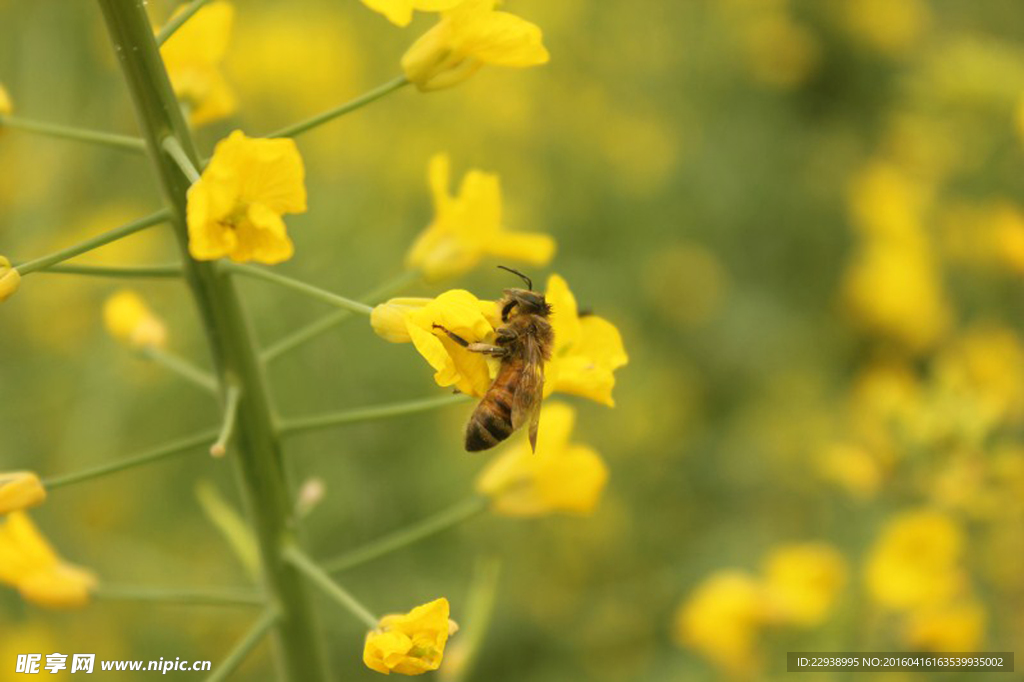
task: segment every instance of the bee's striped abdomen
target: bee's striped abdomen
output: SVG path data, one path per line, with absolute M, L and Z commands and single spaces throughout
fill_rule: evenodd
M 465 446 L 467 451 L 474 452 L 489 449 L 507 438 L 513 431 L 511 411 L 515 382 L 519 375 L 518 367 L 503 367 L 495 381 L 475 410 L 468 423 L 466 431 Z

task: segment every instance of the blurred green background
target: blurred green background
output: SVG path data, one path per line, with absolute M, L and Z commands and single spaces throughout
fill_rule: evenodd
M 435 152 L 450 152 L 455 177 L 474 167 L 501 174 L 507 227 L 553 234 L 560 250 L 547 271 L 565 275 L 581 304 L 619 326 L 632 362 L 618 371 L 614 410 L 579 399 L 575 440 L 597 448 L 612 472 L 595 515 L 521 520 L 485 515 L 436 538 L 339 575 L 345 585 L 381 614 L 447 595 L 457 621 L 479 560 L 496 557 L 502 564 L 493 618 L 470 680 L 691 680 L 784 677 L 786 650 L 1011 650 L 1024 641 L 1022 371 L 1020 274 L 1024 271 L 1022 140 L 1024 133 L 1024 15 L 1014 1 L 841 0 L 645 2 L 509 0 L 505 8 L 541 26 L 552 63 L 527 71 L 487 68 L 454 89 L 423 95 L 409 88 L 298 139 L 307 169 L 310 211 L 287 219 L 297 255 L 279 271 L 352 297 L 400 274 L 406 248 L 432 217 L 425 163 Z M 103 331 L 102 303 L 122 282 L 34 273 L 0 309 L 0 468 L 56 474 L 115 459 L 217 423 L 217 407 L 207 396 L 133 355 Z M 240 1 L 224 71 L 239 100 L 238 114 L 197 131 L 204 151 L 235 128 L 259 135 L 340 103 L 398 74 L 402 51 L 435 20 L 422 13 L 404 30 L 354 0 Z M 229 500 L 238 501 L 230 465 L 198 453 L 59 491 L 32 516 L 64 556 L 117 585 L 239 585 L 249 579 L 196 502 L 196 484 L 209 480 Z M 321 477 L 328 495 L 307 519 L 311 552 L 326 558 L 465 498 L 487 457 L 463 453 L 460 437 L 469 408 L 462 405 L 392 421 L 323 430 L 287 440 L 295 480 Z M 21 262 L 155 210 L 162 200 L 144 157 L 0 130 L 0 253 Z M 137 130 L 127 92 L 93 3 L 0 1 L 0 76 L 20 116 L 132 134 Z M 0 666 L 24 651 L 95 653 L 101 658 L 220 658 L 251 622 L 246 609 L 99 603 L 68 613 L 42 611 L 0 592 Z M 825 542 L 841 555 L 845 574 L 816 623 L 747 625 L 735 607 L 711 612 L 706 628 L 749 631 L 730 668 L 680 633 L 678 610 L 709 575 L 732 567 L 758 576 L 763 557 L 779 546 Z M 292 416 L 443 394 L 410 346 L 384 343 L 358 318 L 273 363 L 269 376 L 280 413 Z M 924 507 L 948 518 L 965 544 L 954 560 L 958 604 L 971 604 L 969 620 L 937 617 L 921 636 L 911 615 L 878 603 L 863 570 L 879 537 L 899 513 Z M 209 362 L 188 292 L 179 281 L 133 283 L 170 330 L 169 348 L 206 366 Z M 241 282 L 260 339 L 269 343 L 327 311 L 323 306 L 262 282 Z M 374 679 L 360 663 L 363 628 L 349 615 L 323 602 L 325 636 L 338 679 Z M 168 262 L 176 253 L 169 233 L 160 227 L 82 258 L 103 263 Z M 425 297 L 458 286 L 492 299 L 510 280 L 488 263 L 465 277 L 409 290 Z M 266 644 L 237 673 L 238 680 L 267 680 L 272 665 Z M 169 3 L 150 3 L 157 24 L 173 11 Z

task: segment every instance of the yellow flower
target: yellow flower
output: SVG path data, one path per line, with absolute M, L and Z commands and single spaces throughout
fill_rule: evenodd
M 20 285 L 21 277 L 20 273 L 12 267 L 10 262 L 6 257 L 0 256 L 0 302 L 4 302 L 17 291 Z
M 612 392 L 615 383 L 614 370 L 629 363 L 618 329 L 605 319 L 594 315 L 579 316 L 576 300 L 564 279 L 556 274 L 549 277 L 545 296 L 552 309 L 551 321 L 555 332 L 555 346 L 553 356 L 546 368 L 545 394 L 556 392 L 567 393 L 586 397 L 608 406 L 614 406 Z
M 166 344 L 167 331 L 163 322 L 150 311 L 142 299 L 134 291 L 122 290 L 109 297 L 104 306 L 104 321 L 109 333 L 116 338 L 136 348 L 142 348 L 151 346 L 162 347 Z
M 418 675 L 436 669 L 440 666 L 447 640 L 457 627 L 449 618 L 449 602 L 441 598 L 415 608 L 406 615 L 389 615 L 381 618 L 379 628 L 368 633 L 364 647 L 363 660 L 367 667 L 384 674 L 397 673 L 407 675 Z
M 457 275 L 476 266 L 485 255 L 536 265 L 546 265 L 554 255 L 555 243 L 549 235 L 506 231 L 502 224 L 501 190 L 497 175 L 473 169 L 464 176 L 457 196 L 450 196 L 450 160 L 446 154 L 435 154 L 428 164 L 428 180 L 432 191 L 435 214 L 434 219 L 414 243 L 407 257 L 408 267 L 421 269 L 428 278 L 433 279 Z
M 846 583 L 847 571 L 843 558 L 832 546 L 816 543 L 806 543 L 782 546 L 776 549 L 766 558 L 764 566 L 764 588 L 771 619 L 776 622 L 808 626 L 819 625 L 824 621 Z
M 963 580 L 959 565 L 964 543 L 963 533 L 951 519 L 938 511 L 920 510 L 901 514 L 891 519 L 870 551 L 865 569 L 865 577 L 869 593 L 881 605 L 896 611 L 942 603 L 960 590 Z
M 21 512 L 12 512 L 0 526 L 0 581 L 18 589 L 24 599 L 40 605 L 55 608 L 83 607 L 88 601 L 90 592 L 96 585 L 96 577 L 87 570 L 65 563 L 61 560 L 25 514 Z
M 306 211 L 306 194 L 303 161 L 293 140 L 287 139 L 250 139 L 240 131 L 234 131 L 228 138 L 218 143 L 212 159 L 199 180 L 194 183 L 188 193 L 187 215 L 190 254 L 197 260 L 212 260 L 226 256 L 237 262 L 257 261 L 268 264 L 276 264 L 293 256 L 293 246 L 281 216 L 286 213 L 301 213 Z
M 931 17 L 928 5 L 924 0 L 846 0 L 846 19 L 849 30 L 855 35 L 880 51 L 896 56 L 909 52 L 927 32 L 931 21 Z
M 367 7 L 382 14 L 395 25 L 404 27 L 408 25 L 411 21 L 414 10 L 436 12 L 448 10 L 459 4 L 463 0 L 361 0 Z
M 0 515 L 22 510 L 42 504 L 46 500 L 47 493 L 36 473 L 24 471 L 0 473 Z
M 521 68 L 543 64 L 549 60 L 549 55 L 542 42 L 542 31 L 535 25 L 511 14 L 493 10 L 498 0 L 466 0 L 449 10 L 445 11 L 440 22 L 418 39 L 402 57 L 401 64 L 407 78 L 422 91 L 438 90 L 456 85 L 471 76 L 484 64 Z
M 749 673 L 756 664 L 755 639 L 764 617 L 761 590 L 756 580 L 745 572 L 737 570 L 722 570 L 713 574 L 697 587 L 676 613 L 674 635 L 677 642 L 698 651 L 719 667 L 734 674 Z
M 482 471 L 476 482 L 477 491 L 491 498 L 492 508 L 496 513 L 507 516 L 527 517 L 538 516 L 554 512 L 564 512 L 585 515 L 592 513 L 598 502 L 608 477 L 607 468 L 596 452 L 590 447 L 569 442 L 575 419 L 575 409 L 560 403 L 545 404 L 541 416 L 536 454 L 532 452 L 528 441 L 521 440 L 509 446 Z
M 826 480 L 836 483 L 854 497 L 864 500 L 874 497 L 880 486 L 883 474 L 880 462 L 866 448 L 846 443 L 836 443 L 828 446 L 817 458 L 817 467 L 820 475 Z
M 480 300 L 465 290 L 450 290 L 433 299 L 417 298 L 396 298 L 375 307 L 371 315 L 371 324 L 377 334 L 391 342 L 411 342 L 436 371 L 435 380 L 440 387 L 454 386 L 467 395 L 482 397 L 490 386 L 498 366 L 498 361 L 473 353 L 458 345 L 434 325 L 440 325 L 471 343 L 492 341 L 495 329 L 501 325 L 500 312 L 494 302 Z M 558 392 L 580 395 L 610 406 L 614 404 L 611 394 L 614 383 L 614 370 L 628 361 L 619 332 L 612 324 L 599 317 L 588 315 L 579 317 L 573 295 L 562 277 L 554 275 L 549 279 L 546 297 L 553 308 L 551 321 L 555 331 L 554 356 L 546 366 L 545 395 Z
M 203 7 L 171 36 L 161 47 L 161 54 L 176 94 L 187 104 L 191 112 L 190 118 L 193 125 L 199 125 L 228 116 L 236 110 L 237 104 L 235 96 L 220 70 L 220 65 L 226 54 L 234 16 L 234 7 L 229 2 L 217 1 Z
M 984 637 L 986 614 L 983 605 L 972 599 L 935 607 L 927 607 L 911 614 L 906 625 L 906 639 L 911 646 L 937 652 L 963 652 L 977 650 Z
M 13 106 L 11 100 L 7 91 L 1 83 L 0 85 L 0 114 L 10 114 L 13 110 Z

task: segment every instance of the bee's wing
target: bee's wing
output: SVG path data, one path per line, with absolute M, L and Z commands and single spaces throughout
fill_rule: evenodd
M 539 347 L 534 343 L 530 343 L 526 350 L 522 372 L 513 400 L 511 417 L 513 429 L 517 429 L 528 421 L 529 425 L 529 438 L 532 451 L 536 449 L 537 435 L 544 383 L 543 360 Z

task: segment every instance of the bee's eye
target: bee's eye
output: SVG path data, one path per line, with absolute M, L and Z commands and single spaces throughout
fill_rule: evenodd
M 501 314 L 501 319 L 504 321 L 508 321 L 508 317 L 511 311 L 514 307 L 518 305 L 518 301 L 512 300 L 505 304 L 502 309 Z

